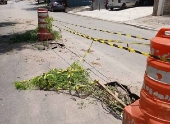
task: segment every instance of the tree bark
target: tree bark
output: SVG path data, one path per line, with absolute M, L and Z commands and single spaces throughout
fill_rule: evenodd
M 153 13 L 152 15 L 154 16 L 158 16 L 157 15 L 158 8 L 159 0 L 154 0 Z

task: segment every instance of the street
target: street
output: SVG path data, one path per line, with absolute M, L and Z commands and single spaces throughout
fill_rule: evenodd
M 156 36 L 156 31 L 142 29 L 116 22 L 112 22 L 86 17 L 60 12 L 49 12 L 49 16 L 62 22 L 53 21 L 53 29 L 59 30 L 56 26 L 60 27 L 63 40 L 61 42 L 65 45 L 67 49 L 61 48 L 57 48 L 53 50 L 35 50 L 31 44 L 23 43 L 19 44 L 9 45 L 7 43 L 11 35 L 36 28 L 38 23 L 37 11 L 38 5 L 36 5 L 34 1 L 23 1 L 17 2 L 9 1 L 8 5 L 1 5 L 0 12 L 1 17 L 0 20 L 0 59 L 1 57 L 0 67 L 0 124 L 54 124 L 106 124 L 121 124 L 121 120 L 117 119 L 102 107 L 101 103 L 92 99 L 97 104 L 90 104 L 88 99 L 82 99 L 64 94 L 51 91 L 19 91 L 15 89 L 14 84 L 15 81 L 29 80 L 29 79 L 48 71 L 53 68 L 60 68 L 64 69 L 84 55 L 86 50 L 90 47 L 92 40 L 87 39 L 68 32 L 62 29 L 68 29 L 62 25 L 64 25 L 76 31 L 89 36 L 100 39 L 117 40 L 125 43 L 121 43 L 111 42 L 124 47 L 130 46 L 129 47 L 139 51 L 149 53 L 149 45 L 131 44 L 134 42 L 149 44 L 149 40 L 143 40 L 138 38 L 128 37 L 123 35 L 115 34 L 87 29 L 90 28 L 109 31 L 112 32 L 120 32 L 123 34 L 130 34 L 134 36 L 140 36 L 144 38 L 150 39 Z M 116 81 L 122 84 L 129 86 L 133 93 L 139 94 L 141 88 L 146 67 L 146 61 L 147 57 L 137 53 L 131 52 L 98 42 L 94 42 L 91 47 L 91 51 L 85 58 L 86 62 L 82 62 L 82 64 L 86 69 L 90 70 L 90 75 L 92 79 L 97 79 L 103 84 Z M 85 108 L 79 110 L 77 103 L 82 102 L 83 100 Z M 81 25 L 87 28 L 83 28 L 75 25 Z M 73 98 L 77 101 L 71 99 Z
M 88 54 L 86 60 L 90 62 L 95 61 L 101 64 L 99 65 L 101 66 L 94 66 L 101 72 L 108 77 L 111 81 L 115 81 L 115 80 L 127 85 L 132 85 L 132 87 L 136 86 L 140 89 L 140 88 L 142 84 L 143 75 L 145 70 L 146 62 L 146 57 L 135 53 L 131 53 L 126 51 L 95 42 L 94 43 L 91 49 L 94 51 L 92 54 Z M 121 24 L 110 22 L 84 17 L 73 15 L 72 15 L 65 13 L 57 13 L 59 12 L 54 13 L 50 12 L 49 14 L 55 19 L 65 22 L 71 23 L 88 27 L 95 29 L 100 29 L 108 31 L 119 32 L 130 34 L 132 35 L 144 37 L 150 39 L 156 34 L 156 32 L 148 30 L 144 30 L 137 28 Z M 116 40 L 124 41 L 127 43 L 121 43 L 117 44 L 126 47 L 128 42 L 129 46 L 130 47 L 140 51 L 149 52 L 149 46 L 146 46 L 134 44 L 129 44 L 133 42 L 138 42 L 148 44 L 150 40 L 142 40 L 134 38 L 130 38 L 128 37 L 111 34 L 105 32 L 101 32 L 87 29 L 76 26 L 65 24 L 66 25 L 72 29 L 76 30 L 78 32 L 91 36 L 95 38 L 105 39 Z M 81 37 L 71 34 L 67 32 L 63 31 L 64 40 L 65 39 L 70 39 L 66 41 L 73 43 L 70 45 L 69 43 L 69 46 L 74 46 L 81 45 L 75 48 L 74 52 L 78 53 L 81 55 L 79 52 L 83 47 L 87 49 L 90 45 L 91 41 L 85 39 Z M 55 22 L 53 24 L 58 26 L 62 28 L 66 28 Z M 111 82 L 107 79 L 104 79 L 108 82 Z M 100 61 L 95 59 L 100 58 Z M 134 91 L 137 92 L 139 91 Z

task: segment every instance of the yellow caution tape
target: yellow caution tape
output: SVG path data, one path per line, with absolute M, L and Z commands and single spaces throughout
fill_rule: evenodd
M 87 55 L 89 53 L 92 46 L 94 39 L 91 44 L 90 45 L 90 46 L 87 51 L 86 51 L 84 55 L 80 60 L 81 63 Z
M 100 40 L 102 41 L 100 42 L 112 42 L 121 43 L 125 43 L 128 44 L 126 43 L 128 42 L 125 42 L 117 40 L 113 40 L 103 39 L 99 39 Z M 132 43 L 128 43 L 129 44 L 136 44 L 145 46 L 149 46 L 150 44 L 141 43 L 137 42 L 130 42 Z M 67 28 L 76 32 L 76 31 L 60 23 L 60 25 L 61 25 Z M 98 39 L 98 38 L 95 38 L 97 41 Z M 82 36 L 85 37 L 86 39 L 86 36 Z
M 57 20 L 54 21 L 58 21 L 58 22 L 72 25 L 77 26 L 83 28 L 94 30 L 102 32 L 104 32 L 112 34 L 120 35 L 129 37 L 134 38 L 136 38 L 142 40 L 149 40 L 151 39 L 145 38 L 140 37 L 142 36 L 135 36 L 130 34 L 126 34 L 119 32 L 115 32 L 104 30 L 92 28 L 79 25 L 71 23 L 61 21 Z
M 107 45 L 121 49 L 123 49 L 127 51 L 136 53 L 149 57 L 149 56 L 154 58 L 160 60 L 167 62 L 170 62 L 170 59 L 168 59 L 152 55 L 148 53 L 139 51 L 131 48 L 129 47 L 124 47 L 119 45 L 104 41 L 100 39 L 96 38 L 94 38 L 90 36 L 83 34 L 80 33 L 72 30 L 68 30 L 63 28 L 63 30 L 64 30 L 71 33 L 82 37 L 87 39 L 92 40 L 97 42 L 106 44 Z M 53 25 L 54 26 L 60 29 L 62 29 L 60 27 Z

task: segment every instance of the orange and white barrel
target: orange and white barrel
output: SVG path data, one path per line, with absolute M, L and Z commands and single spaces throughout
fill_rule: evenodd
M 46 18 L 50 17 L 48 15 L 48 10 L 44 8 L 38 8 L 38 30 L 39 28 L 38 33 L 39 40 L 43 41 L 42 40 L 54 39 L 54 35 L 48 31 L 47 26 Z
M 130 123 L 137 124 L 170 124 L 170 63 L 169 61 L 165 61 L 159 60 L 148 56 L 146 70 L 144 76 L 143 86 L 140 93 L 140 98 L 139 102 L 136 102 L 124 108 L 124 117 L 123 124 L 132 124 Z M 156 37 L 151 40 L 150 47 L 150 54 L 158 57 L 161 58 L 168 60 L 170 59 L 170 35 L 167 35 L 166 32 L 170 32 L 170 29 L 166 28 L 162 28 L 157 34 Z
M 151 117 L 157 118 L 159 120 L 164 120 L 164 123 L 168 121 L 170 122 L 170 82 L 170 64 L 169 62 L 165 62 L 154 59 L 155 58 L 148 57 L 147 62 L 147 66 L 144 78 L 143 86 L 141 92 L 140 104 L 141 108 L 145 114 Z
M 48 18 L 48 10 L 43 8 L 38 8 L 38 22 L 39 32 L 42 33 L 40 32 L 45 33 L 47 33 L 47 27 L 46 18 Z
M 155 59 L 151 57 L 148 57 L 147 62 L 146 73 L 145 71 L 143 86 L 141 90 L 140 99 L 139 101 L 140 105 L 141 111 L 145 114 L 146 118 L 150 118 L 150 120 L 154 120 L 154 124 L 170 124 L 170 76 L 170 62 L 167 62 Z M 165 34 L 166 31 L 170 31 L 170 29 L 161 29 L 156 36 L 156 37 L 151 40 L 151 44 L 150 46 L 152 55 L 168 59 L 170 58 L 170 37 Z
M 124 110 L 122 124 L 148 124 L 144 122 L 147 122 L 144 115 L 141 111 L 139 107 L 139 100 L 138 100 L 136 101 L 130 105 L 125 107 Z
M 141 107 L 139 107 L 141 111 L 144 115 L 146 122 L 151 122 L 148 124 L 170 124 L 169 113 L 170 104 L 162 102 L 163 101 L 153 99 L 152 97 L 148 96 L 148 94 L 142 90 L 141 93 L 139 102 L 140 106 Z
M 170 32 L 170 28 L 162 28 L 157 34 L 155 38 L 151 39 L 150 48 L 150 53 L 155 56 L 161 57 L 166 59 L 170 59 L 170 34 L 168 35 L 167 36 L 166 32 Z

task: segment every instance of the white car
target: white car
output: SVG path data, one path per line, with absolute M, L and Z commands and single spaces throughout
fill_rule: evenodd
M 138 6 L 139 2 L 139 0 L 108 0 L 108 4 L 107 5 L 108 9 L 113 10 L 113 8 L 117 8 L 124 9 L 128 7 L 137 6 Z

